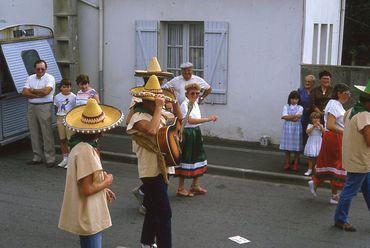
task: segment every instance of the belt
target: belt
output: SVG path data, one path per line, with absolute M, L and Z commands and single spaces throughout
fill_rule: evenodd
M 54 102 L 49 102 L 35 103 L 29 102 L 29 104 L 36 105 L 40 105 L 51 104 Z

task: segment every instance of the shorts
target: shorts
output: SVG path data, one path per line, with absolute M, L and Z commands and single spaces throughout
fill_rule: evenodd
M 69 129 L 63 124 L 64 116 L 57 116 L 57 127 L 60 140 L 69 140 L 74 133 L 73 131 Z

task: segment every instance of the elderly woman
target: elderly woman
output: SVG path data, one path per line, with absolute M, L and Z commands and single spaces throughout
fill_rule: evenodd
M 332 93 L 331 80 L 332 77 L 330 72 L 326 71 L 323 71 L 319 73 L 319 75 L 320 85 L 312 89 L 310 96 L 311 96 L 311 112 L 315 111 L 321 114 L 321 116 L 324 116 L 324 109 L 326 105 L 331 98 Z
M 310 94 L 314 86 L 315 82 L 315 77 L 312 75 L 307 75 L 304 80 L 304 83 L 302 87 L 298 89 L 299 94 L 300 96 L 300 100 L 299 105 L 303 107 L 303 113 L 301 119 L 303 134 L 303 145 L 305 145 L 307 141 L 308 137 L 308 136 L 305 132 L 309 123 L 309 118 L 311 111 L 311 99 Z
M 182 102 L 181 107 L 182 116 L 184 119 L 185 126 L 183 134 L 182 151 L 182 156 L 180 165 L 175 168 L 175 176 L 179 177 L 179 184 L 177 192 L 177 196 L 190 196 L 206 194 L 206 190 L 200 186 L 199 179 L 207 170 L 207 162 L 203 146 L 203 142 L 200 127 L 202 123 L 213 121 L 214 122 L 219 118 L 214 115 L 202 118 L 197 101 L 201 90 L 200 85 L 196 83 L 192 83 L 185 86 L 185 91 L 186 99 Z M 185 178 L 191 178 L 192 180 L 190 191 L 186 191 L 184 184 Z
M 68 232 L 79 235 L 81 248 L 102 248 L 102 232 L 112 225 L 109 211 L 107 203 L 115 200 L 115 195 L 109 188 L 113 181 L 113 174 L 107 174 L 103 169 L 98 150 L 96 149 L 97 141 L 102 132 L 115 127 L 122 121 L 123 117 L 121 111 L 111 106 L 105 105 L 99 105 L 95 99 L 88 99 L 86 105 L 82 105 L 71 110 L 65 117 L 65 123 L 68 128 L 76 132 L 72 137 L 70 141 L 71 151 L 69 155 L 64 196 L 59 222 L 59 228 Z
M 324 110 L 325 130 L 323 137 L 321 149 L 317 159 L 317 162 L 314 174 L 311 181 L 308 182 L 311 191 L 316 197 L 316 189 L 323 181 L 330 181 L 331 185 L 332 195 L 330 199 L 330 204 L 337 204 L 339 199 L 337 191 L 343 187 L 346 175 L 346 171 L 342 167 L 342 137 L 344 126 L 344 117 L 345 111 L 342 105 L 347 102 L 350 97 L 349 87 L 345 84 L 336 84 L 333 90 L 333 98 L 329 101 Z

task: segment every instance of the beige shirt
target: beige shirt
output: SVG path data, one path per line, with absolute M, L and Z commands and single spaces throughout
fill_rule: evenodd
M 155 177 L 162 173 L 159 169 L 157 161 L 157 155 L 154 153 L 147 150 L 140 146 L 133 140 L 132 142 L 133 148 L 133 152 L 136 153 L 138 160 L 138 168 L 139 178 L 150 177 Z M 130 134 L 138 133 L 146 138 L 150 140 L 155 144 L 155 137 L 149 136 L 134 129 L 133 128 L 134 124 L 142 120 L 151 121 L 152 117 L 149 113 L 134 113 L 127 127 L 127 133 Z M 160 127 L 164 126 L 166 122 L 165 118 L 162 115 L 160 122 Z
M 342 157 L 343 165 L 344 169 L 349 172 L 356 173 L 365 173 L 370 172 L 370 147 L 368 147 L 364 138 L 360 131 L 364 129 L 366 125 L 370 125 L 370 112 L 361 112 L 353 116 L 351 120 L 349 118 L 352 108 L 346 112 L 344 122 L 345 126 L 343 136 Z
M 84 142 L 78 144 L 71 150 L 68 161 L 68 167 L 66 177 L 66 181 L 64 197 L 59 222 L 59 228 L 78 235 L 93 235 L 111 226 L 112 225 L 106 197 L 105 190 L 103 190 L 87 197 L 86 197 L 79 192 L 78 181 L 83 178 L 91 174 L 94 174 L 94 181 L 99 182 L 104 181 L 104 176 L 102 167 L 99 156 L 91 145 Z

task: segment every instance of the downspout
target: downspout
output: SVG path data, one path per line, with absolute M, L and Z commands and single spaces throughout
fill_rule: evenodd
M 337 65 L 341 65 L 343 44 L 344 23 L 345 19 L 345 12 L 346 0 L 341 0 L 341 5 L 340 22 L 339 40 L 338 51 L 338 58 Z
M 104 52 L 104 16 L 103 0 L 99 0 L 99 83 L 99 96 L 102 103 L 104 103 L 104 84 L 103 79 L 104 77 L 103 70 L 104 64 L 103 66 Z

